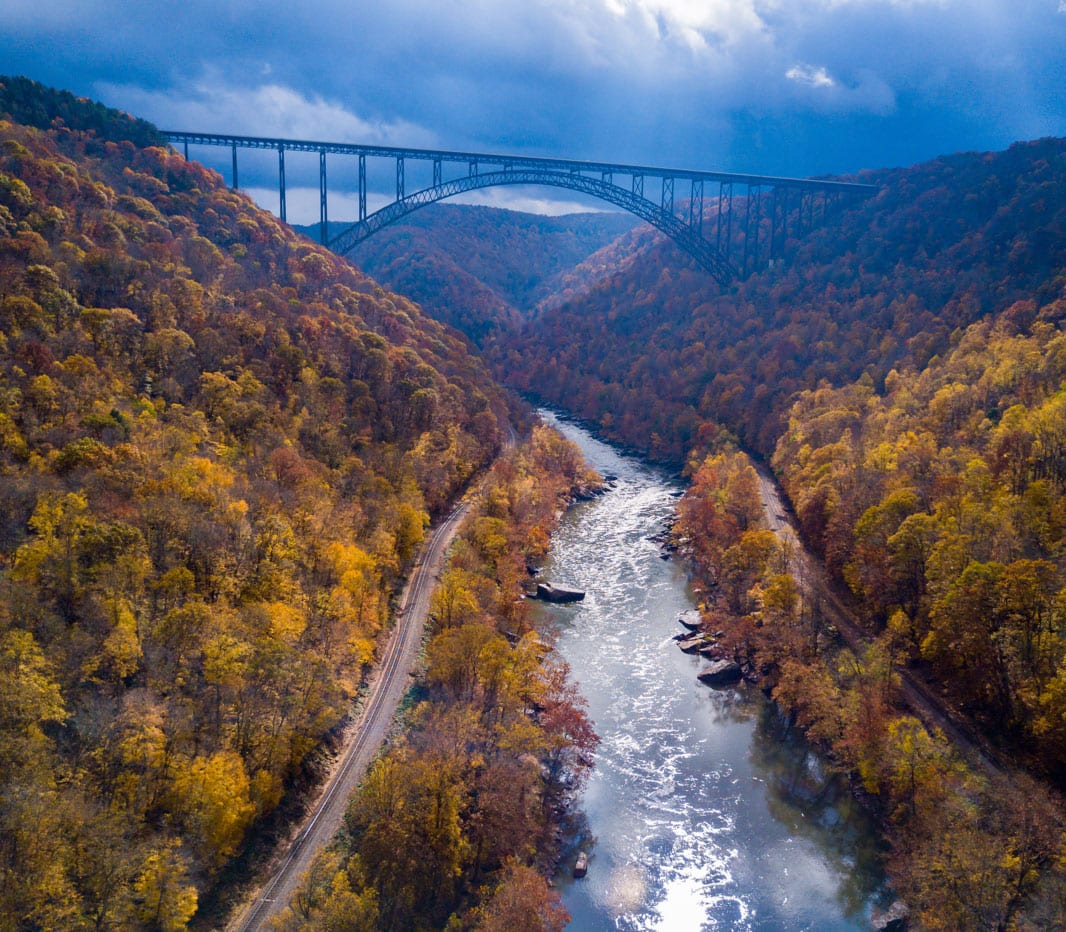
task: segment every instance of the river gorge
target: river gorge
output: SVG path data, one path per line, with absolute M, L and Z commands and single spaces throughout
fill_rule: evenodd
M 681 653 L 671 638 L 681 630 L 676 617 L 698 603 L 682 562 L 665 559 L 651 536 L 662 531 L 683 488 L 669 476 L 601 442 L 574 424 L 543 411 L 542 415 L 578 445 L 595 470 L 618 477 L 605 495 L 570 509 L 556 533 L 544 575 L 553 582 L 587 589 L 585 600 L 572 606 L 538 606 L 539 623 L 555 634 L 559 651 L 571 666 L 602 742 L 582 803 L 592 838 L 582 842 L 590 857 L 587 877 L 570 879 L 575 848 L 559 884 L 575 930 L 817 929 L 830 930 L 869 929 L 869 912 L 883 889 L 876 827 L 818 755 L 791 731 L 762 693 L 746 685 L 716 691 L 696 681 L 703 660 Z

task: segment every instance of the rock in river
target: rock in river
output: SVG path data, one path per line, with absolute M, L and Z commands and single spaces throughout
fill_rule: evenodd
M 585 590 L 554 585 L 547 582 L 537 584 L 537 598 L 546 601 L 556 603 L 569 603 L 583 600 L 585 596 Z
M 683 652 L 688 653 L 696 653 L 705 645 L 709 643 L 703 635 L 695 635 L 686 637 L 678 641 L 678 645 Z
M 895 932 L 895 930 L 902 930 L 906 928 L 909 915 L 909 907 L 903 902 L 897 899 L 886 909 L 874 908 L 871 915 L 871 922 L 872 928 L 881 932 Z
M 712 686 L 719 686 L 732 684 L 740 680 L 742 675 L 742 669 L 739 664 L 729 660 L 720 660 L 712 663 L 696 675 L 700 681 Z
M 701 623 L 701 618 L 699 610 L 695 609 L 690 609 L 679 614 L 678 620 L 681 625 L 691 631 L 697 630 Z

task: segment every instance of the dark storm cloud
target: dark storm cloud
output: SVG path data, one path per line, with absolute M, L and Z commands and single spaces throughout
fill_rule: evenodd
M 1066 15 L 1059 0 L 611 0 L 317 2 L 143 3 L 96 0 L 73 3 L 9 0 L 0 14 L 1 68 L 104 99 L 167 127 L 469 148 L 793 174 L 831 172 L 912 162 L 949 151 L 1003 147 L 1018 138 L 1066 134 Z

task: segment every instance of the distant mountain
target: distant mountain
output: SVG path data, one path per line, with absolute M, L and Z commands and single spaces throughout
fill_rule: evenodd
M 569 292 L 544 302 L 535 324 L 505 336 L 493 353 L 497 371 L 519 390 L 533 392 L 599 424 L 605 432 L 665 460 L 682 461 L 712 421 L 726 426 L 753 448 L 769 456 L 786 426 L 789 406 L 795 393 L 824 381 L 839 386 L 864 376 L 878 386 L 893 367 L 922 365 L 948 348 L 954 331 L 1027 299 L 1041 306 L 1058 296 L 1066 264 L 1066 140 L 1048 139 L 1016 145 L 1001 153 L 954 155 L 913 167 L 867 173 L 860 180 L 882 186 L 879 195 L 847 210 L 803 238 L 790 240 L 787 260 L 724 289 L 661 235 L 635 230 L 556 283 Z
M 418 302 L 429 315 L 455 327 L 479 344 L 495 329 L 513 327 L 562 287 L 568 273 L 619 236 L 633 229 L 640 222 L 632 215 L 616 213 L 586 213 L 552 217 L 478 206 L 439 204 L 421 209 L 382 231 L 353 251 L 349 257 L 364 272 Z M 299 228 L 313 239 L 318 237 L 317 225 Z M 349 224 L 330 223 L 331 236 L 337 234 Z

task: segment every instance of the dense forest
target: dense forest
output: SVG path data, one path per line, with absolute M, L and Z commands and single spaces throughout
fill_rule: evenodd
M 629 214 L 591 213 L 551 217 L 486 207 L 440 204 L 421 209 L 391 225 L 351 252 L 350 259 L 370 276 L 417 301 L 427 314 L 452 326 L 480 345 L 492 334 L 507 332 L 529 317 L 539 305 L 565 291 L 561 277 L 639 222 Z M 337 235 L 347 224 L 330 223 L 330 235 Z M 303 229 L 314 238 L 318 235 L 317 227 Z
M 1066 915 L 1062 800 L 1021 772 L 968 765 L 941 733 L 913 717 L 897 674 L 906 668 L 930 682 L 945 707 L 1014 764 L 1060 788 L 1065 785 L 1066 592 L 1063 326 L 1066 313 L 1066 141 L 1040 140 L 994 154 L 952 156 L 910 169 L 872 173 L 860 179 L 882 185 L 880 194 L 831 218 L 824 228 L 790 244 L 791 259 L 723 290 L 665 242 L 618 241 L 590 259 L 604 274 L 577 274 L 571 296 L 487 349 L 510 384 L 561 405 L 656 459 L 685 464 L 693 484 L 679 508 L 677 532 L 705 587 L 704 629 L 722 633 L 719 650 L 742 663 L 807 735 L 824 746 L 882 818 L 892 846 L 890 876 L 923 928 L 1045 928 Z M 796 511 L 802 535 L 850 595 L 868 637 L 849 648 L 790 571 L 789 557 L 762 517 L 757 477 L 737 443 L 771 460 Z
M 1064 556 L 1060 528 L 1066 468 L 1061 456 L 1062 326 L 1066 309 L 1066 142 L 1052 139 L 1016 145 L 1004 153 L 953 156 L 913 168 L 869 174 L 883 190 L 794 245 L 792 263 L 763 271 L 725 292 L 683 262 L 667 261 L 673 248 L 663 244 L 635 258 L 623 272 L 540 318 L 499 349 L 500 370 L 514 385 L 556 401 L 652 455 L 697 466 L 708 449 L 730 435 L 772 460 L 797 511 L 804 537 L 859 599 L 872 633 L 892 628 L 901 659 L 930 664 L 951 702 L 1060 783 L 1066 778 L 1062 708 Z
M 786 716 L 787 728 L 797 728 L 828 753 L 831 763 L 851 777 L 853 790 L 879 819 L 890 844 L 888 871 L 894 889 L 907 905 L 914 924 L 923 929 L 1041 929 L 1058 927 L 1066 910 L 1066 823 L 1060 799 L 1029 775 L 963 754 L 938 727 L 930 727 L 915 715 L 900 685 L 909 646 L 901 620 L 875 638 L 844 640 L 819 607 L 820 593 L 810 591 L 790 569 L 794 566 L 788 545 L 767 528 L 755 469 L 746 454 L 734 450 L 706 456 L 678 508 L 677 531 L 708 597 L 701 610 L 705 630 L 716 634 L 718 652 L 741 663 Z M 1016 608 L 1026 595 L 1004 572 L 991 599 Z M 1011 568 L 1016 581 L 1033 568 L 1016 564 Z M 963 658 L 965 646 L 956 645 L 956 657 Z
M 881 817 L 892 846 L 890 876 L 921 926 L 932 928 L 1043 928 L 1066 915 L 1062 801 L 1022 773 L 968 764 L 944 735 L 915 718 L 901 689 L 898 670 L 910 670 L 934 687 L 943 706 L 1004 758 L 1060 788 L 1066 784 L 1066 488 L 1063 325 L 1066 304 L 1066 141 L 1047 139 L 988 154 L 960 154 L 911 168 L 868 173 L 858 179 L 880 185 L 880 194 L 829 218 L 825 226 L 789 242 L 787 260 L 723 290 L 659 235 L 637 227 L 554 280 L 554 289 L 517 328 L 473 334 L 508 383 L 584 417 L 606 434 L 663 461 L 685 465 L 693 484 L 679 508 L 678 533 L 707 591 L 704 630 L 723 633 L 719 649 L 742 663 L 806 735 L 822 745 Z M 771 461 L 795 509 L 802 535 L 848 594 L 867 633 L 865 643 L 849 647 L 789 571 L 789 558 L 762 518 L 757 477 L 737 443 Z
M 312 763 L 360 689 L 390 621 L 390 602 L 430 523 L 500 453 L 507 421 L 520 415 L 461 336 L 228 189 L 221 178 L 168 150 L 150 124 L 21 79 L 0 79 L 0 925 L 7 928 L 181 928 Z M 679 506 L 677 531 L 705 590 L 704 625 L 868 797 L 892 840 L 891 878 L 926 928 L 1048 928 L 1066 914 L 1061 790 L 1066 775 L 1066 141 L 1049 139 L 862 175 L 881 192 L 788 244 L 787 260 L 722 289 L 656 233 L 622 219 L 528 221 L 473 208 L 425 210 L 361 260 L 477 343 L 510 386 L 556 403 L 648 456 L 686 468 L 692 486 Z M 527 562 L 544 552 L 559 507 L 588 478 L 573 448 L 542 429 L 498 460 L 439 584 L 423 674 L 406 724 L 351 804 L 343 837 L 318 862 L 283 922 L 290 928 L 515 928 L 518 915 L 560 929 L 566 916 L 543 879 L 597 741 L 561 661 L 527 629 L 520 592 Z M 866 640 L 847 646 L 789 572 L 789 555 L 764 523 L 756 473 L 739 446 L 773 463 L 806 541 L 853 603 Z M 921 675 L 981 741 L 1034 776 L 973 766 L 907 710 L 899 671 Z
M 598 265 L 620 270 L 607 278 L 588 277 L 591 286 L 499 341 L 491 352 L 500 374 L 519 390 L 532 392 L 595 423 L 606 434 L 660 459 L 683 463 L 692 449 L 706 443 L 709 422 L 724 425 L 754 451 L 768 458 L 784 430 L 793 396 L 824 381 L 839 387 L 865 375 L 879 386 L 891 369 L 906 365 L 920 367 L 947 348 L 953 331 L 1026 300 L 1042 306 L 1059 297 L 1066 254 L 1066 141 L 1050 139 L 1016 145 L 1002 153 L 955 155 L 910 168 L 866 173 L 856 179 L 881 186 L 877 195 L 834 216 L 823 227 L 789 242 L 785 261 L 724 289 L 660 237 L 634 254 L 632 244 L 620 243 L 594 256 Z
M 559 513 L 575 492 L 589 489 L 596 478 L 587 472 L 577 448 L 548 428 L 538 426 L 528 442 L 493 466 L 477 509 L 467 519 L 436 592 L 421 699 L 408 714 L 408 730 L 375 765 L 350 804 L 342 839 L 319 859 L 281 923 L 283 929 L 476 929 L 482 932 L 560 932 L 569 918 L 543 876 L 552 874 L 561 841 L 556 829 L 571 814 L 590 767 L 597 739 L 564 663 L 530 626 L 523 594 L 529 564 L 543 560 Z
M 341 720 L 375 656 L 393 594 L 430 521 L 499 450 L 509 404 L 456 335 L 227 188 L 220 177 L 163 147 L 148 124 L 22 79 L 2 79 L 0 88 L 0 268 L 0 864 L 0 926 L 13 929 L 182 928 L 256 824 L 272 812 L 327 735 Z

